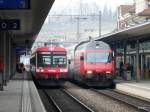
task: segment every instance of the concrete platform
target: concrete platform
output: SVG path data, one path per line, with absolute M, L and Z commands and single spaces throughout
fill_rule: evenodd
M 22 74 L 16 74 L 13 79 L 14 80 L 10 80 L 6 87 L 4 87 L 4 91 L 0 91 L 0 112 L 46 112 L 36 88 L 32 80 L 30 75 L 26 73 Z
M 120 81 L 116 82 L 116 90 L 118 90 L 124 93 L 137 97 L 145 100 L 150 101 L 150 80 L 146 80 L 148 81 L 142 81 L 138 82 L 134 81 Z

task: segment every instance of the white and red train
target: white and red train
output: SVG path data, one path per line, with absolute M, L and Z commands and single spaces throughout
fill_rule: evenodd
M 73 50 L 69 50 L 70 52 L 68 53 L 69 57 L 69 78 L 85 84 L 91 86 L 111 86 L 115 83 L 113 82 L 114 76 L 114 65 L 113 56 L 113 52 L 108 44 L 101 41 L 92 41 L 88 42 L 82 42 L 76 46 Z
M 31 66 L 31 72 L 33 75 L 35 79 L 39 84 L 44 85 L 48 85 L 52 86 L 61 85 L 65 82 L 63 81 L 66 80 L 68 71 L 67 66 L 67 53 L 65 48 L 57 45 L 49 45 L 51 46 L 46 46 L 37 48 L 35 52 L 32 55 L 30 60 Z

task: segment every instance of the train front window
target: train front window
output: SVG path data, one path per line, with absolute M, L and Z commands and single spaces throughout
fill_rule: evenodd
M 88 62 L 108 62 L 109 56 L 110 53 L 108 52 L 99 52 L 95 53 L 87 53 L 86 60 Z
M 66 67 L 66 62 L 67 64 L 66 57 L 66 53 L 64 52 L 53 52 L 53 66 L 56 67 Z
M 38 56 L 38 60 L 37 58 L 38 64 L 38 66 L 41 67 L 50 67 L 50 66 L 52 62 L 51 61 L 51 57 L 50 52 L 46 52 L 48 53 L 39 53 Z
M 67 62 L 66 59 L 66 53 L 64 52 L 51 52 L 53 53 L 49 52 L 41 52 L 43 53 L 38 53 L 38 60 L 37 58 L 38 66 L 41 67 L 66 67 Z

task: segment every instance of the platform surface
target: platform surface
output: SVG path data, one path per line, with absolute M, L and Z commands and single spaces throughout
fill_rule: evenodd
M 46 112 L 39 95 L 35 86 L 32 80 L 31 81 L 31 77 L 28 73 L 24 72 L 26 73 L 20 74 L 17 73 L 13 78 L 13 80 L 10 80 L 7 85 L 8 86 L 4 86 L 4 91 L 0 91 L 0 112 Z
M 142 80 L 138 82 L 134 81 L 117 81 L 116 84 L 116 90 L 118 90 L 125 93 L 129 94 L 133 96 L 138 97 L 142 99 L 150 101 L 150 80 L 144 80 L 146 81 L 143 80 L 142 82 Z

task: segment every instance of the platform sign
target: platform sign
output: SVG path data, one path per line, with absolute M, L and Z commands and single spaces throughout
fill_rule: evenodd
M 21 46 L 17 46 L 19 47 L 16 47 L 16 54 L 24 54 L 26 52 L 26 48 Z
M 30 7 L 30 0 L 0 0 L 0 10 L 10 10 L 23 9 L 29 9 Z
M 20 30 L 20 20 L 18 19 L 0 19 L 0 30 Z

